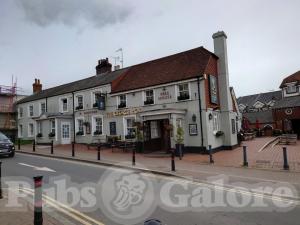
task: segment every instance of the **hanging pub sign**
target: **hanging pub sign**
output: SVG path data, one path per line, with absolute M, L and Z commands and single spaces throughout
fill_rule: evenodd
M 105 110 L 105 95 L 101 94 L 99 94 L 95 97 L 97 97 L 97 105 L 99 110 Z
M 209 84 L 210 98 L 210 102 L 214 104 L 218 104 L 218 91 L 217 86 L 218 88 L 217 82 L 217 78 L 214 76 L 213 75 L 209 75 Z

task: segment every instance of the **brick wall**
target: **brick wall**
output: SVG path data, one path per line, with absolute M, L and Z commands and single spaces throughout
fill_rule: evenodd
M 217 60 L 216 58 L 211 56 L 210 58 L 207 66 L 205 72 L 208 75 L 212 75 L 217 77 L 217 85 L 218 83 L 218 71 Z M 206 108 L 219 108 L 220 106 L 219 104 L 215 104 L 211 103 L 210 98 L 209 84 L 209 80 L 208 77 L 205 81 L 205 94 Z M 218 95 L 218 99 L 220 102 L 220 99 Z M 219 96 L 219 92 L 218 90 L 218 94 Z M 218 89 L 219 91 L 219 86 Z

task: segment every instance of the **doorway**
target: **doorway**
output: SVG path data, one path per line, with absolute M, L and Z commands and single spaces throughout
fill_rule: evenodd
M 145 121 L 144 124 L 144 147 L 145 151 L 149 152 L 160 151 L 168 152 L 170 149 L 171 144 L 170 139 L 170 132 L 167 128 L 169 124 L 169 120 L 167 119 L 163 119 L 161 120 L 157 120 Z
M 70 123 L 64 122 L 61 125 L 61 144 L 70 144 L 71 142 L 70 127 Z
M 300 119 L 293 119 L 292 121 L 291 119 L 292 126 L 292 130 L 293 130 L 296 135 L 297 133 L 298 140 L 300 137 Z

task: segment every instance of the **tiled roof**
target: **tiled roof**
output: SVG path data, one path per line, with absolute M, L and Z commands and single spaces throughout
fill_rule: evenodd
M 288 97 L 284 98 L 277 102 L 276 101 L 275 105 L 272 107 L 276 109 L 283 108 L 296 107 L 300 106 L 300 96 L 296 96 L 292 97 Z
M 43 90 L 40 92 L 27 97 L 22 99 L 23 100 L 18 101 L 18 104 L 36 100 L 41 99 L 48 97 L 60 95 L 70 93 L 81 90 L 95 87 L 111 83 L 112 81 L 116 79 L 122 74 L 128 70 L 126 69 L 121 69 L 105 74 L 96 76 L 89 77 L 84 79 L 69 83 Z
M 208 64 L 211 57 L 218 58 L 216 55 L 202 47 L 198 47 L 187 51 L 176 54 L 151 61 L 140 64 L 130 67 L 124 75 L 122 79 L 118 84 L 113 86 L 112 93 L 122 92 L 135 89 L 148 87 L 172 82 L 176 81 L 189 79 L 194 78 L 201 76 L 206 73 Z
M 275 91 L 271 92 L 263 93 L 251 95 L 240 97 L 237 99 L 238 105 L 242 104 L 251 108 L 254 104 L 258 101 L 264 104 L 266 104 L 273 100 L 278 101 L 282 99 L 282 92 L 280 91 Z
M 285 78 L 282 82 L 280 86 L 280 88 L 283 88 L 286 83 L 296 82 L 300 82 L 300 71 L 297 72 Z
M 256 123 L 256 119 L 257 120 L 261 123 L 272 123 L 273 121 L 272 110 L 269 110 L 265 111 L 261 111 L 255 112 L 243 113 L 243 116 L 247 118 L 252 124 Z

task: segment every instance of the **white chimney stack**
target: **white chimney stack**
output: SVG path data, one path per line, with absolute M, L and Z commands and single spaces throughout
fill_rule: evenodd
M 227 55 L 227 36 L 224 31 L 218 31 L 217 33 L 213 34 L 212 38 L 214 39 L 214 53 L 219 57 L 218 62 L 218 76 L 219 94 L 220 98 L 221 120 L 221 126 L 224 133 L 224 146 L 229 148 L 237 144 L 237 134 L 233 132 L 233 125 L 236 124 L 232 122 L 236 120 L 236 113 L 233 112 L 233 104 L 229 84 L 228 56 Z

